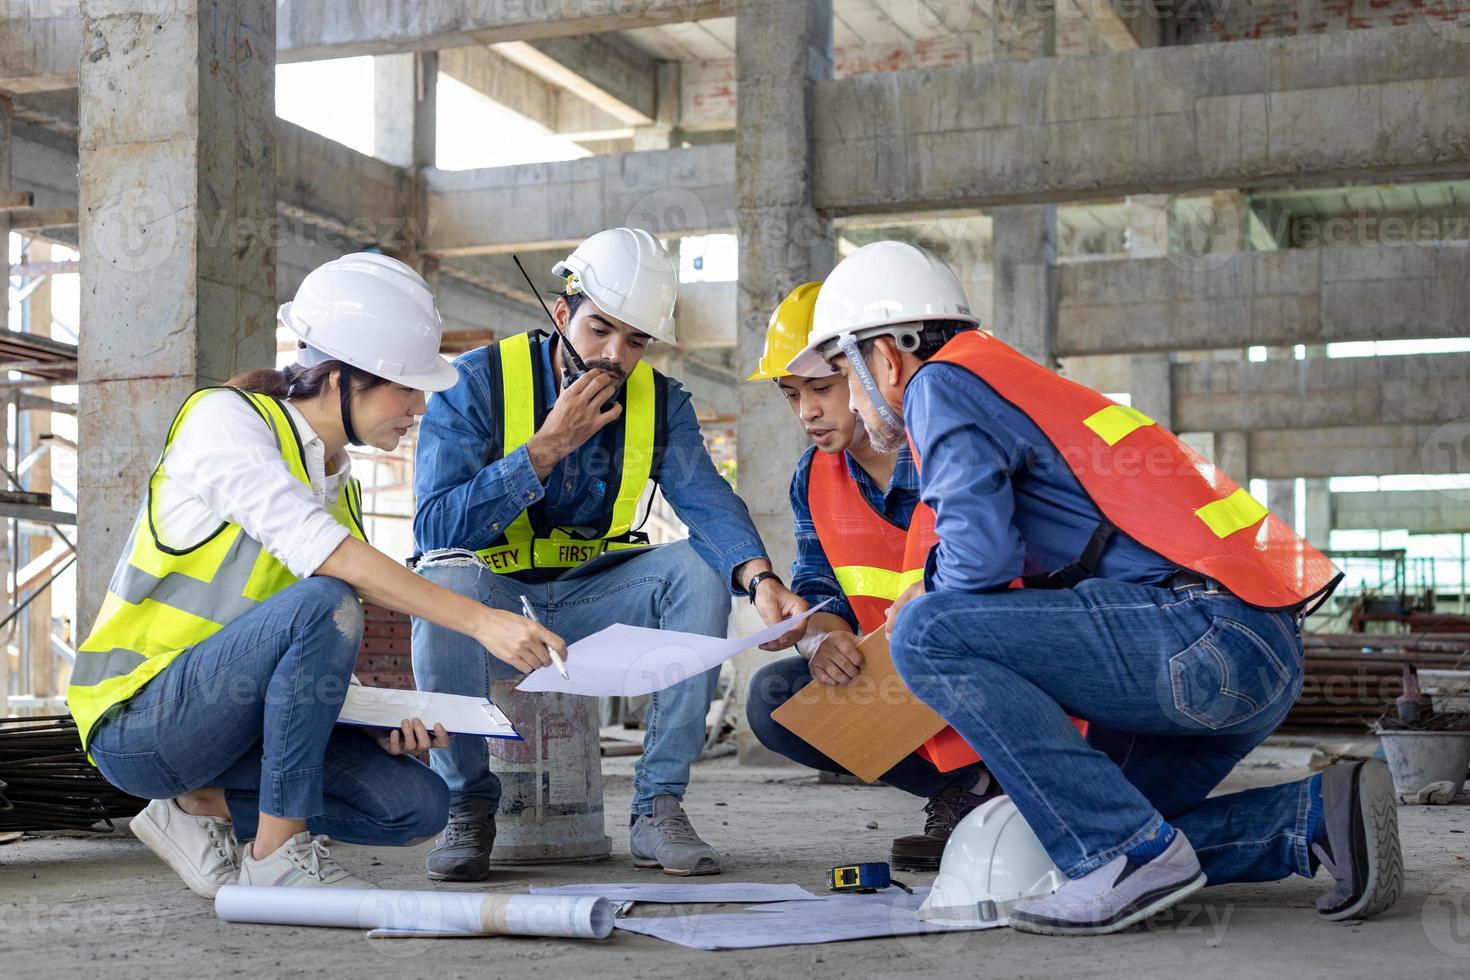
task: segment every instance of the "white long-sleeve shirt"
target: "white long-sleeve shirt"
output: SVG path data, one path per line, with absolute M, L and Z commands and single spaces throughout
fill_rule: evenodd
M 296 407 L 283 403 L 302 440 L 309 486 L 293 476 L 268 426 L 252 406 L 234 392 L 222 390 L 203 396 L 188 414 L 163 459 L 163 476 L 155 501 L 155 520 L 161 543 L 173 548 L 186 548 L 203 541 L 223 522 L 236 523 L 300 579 L 312 575 L 350 532 L 326 510 L 337 500 L 350 475 L 350 459 L 344 450 L 334 457 L 334 471 L 328 475 L 323 442 Z

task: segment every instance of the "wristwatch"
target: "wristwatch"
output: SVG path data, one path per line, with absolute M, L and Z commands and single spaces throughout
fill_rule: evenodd
M 783 584 L 778 575 L 773 571 L 767 570 L 758 573 L 751 579 L 747 585 L 746 590 L 749 600 L 753 606 L 755 602 L 759 585 L 764 581 L 768 579 L 775 579 L 778 583 Z

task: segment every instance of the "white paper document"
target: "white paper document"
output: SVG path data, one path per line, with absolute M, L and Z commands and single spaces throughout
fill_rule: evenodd
M 390 689 L 351 685 L 336 722 L 382 728 L 399 728 L 404 718 L 420 718 L 430 730 L 436 724 L 443 724 L 446 731 L 453 734 L 516 740 L 522 739 L 503 712 L 491 702 L 483 698 L 408 690 Z
M 794 884 L 722 882 L 707 884 L 683 883 L 578 884 L 558 886 L 531 886 L 531 893 L 539 895 L 596 896 L 615 902 L 627 901 L 670 904 L 721 903 L 776 903 L 784 908 L 805 902 L 818 901 L 822 898 Z
M 835 896 L 812 902 L 781 902 L 782 907 L 743 912 L 625 918 L 616 920 L 617 929 L 647 935 L 691 948 L 707 950 L 736 949 L 824 943 L 850 940 L 977 930 L 994 926 L 928 923 L 914 915 L 923 895 L 910 896 L 894 888 L 869 896 Z
M 526 692 L 551 692 L 595 696 L 635 696 L 659 691 L 718 666 L 746 649 L 774 640 L 825 606 L 825 602 L 797 615 L 746 637 L 725 638 L 617 624 L 604 629 L 569 646 L 566 667 L 570 678 L 563 679 L 552 665 L 531 672 L 515 689 Z

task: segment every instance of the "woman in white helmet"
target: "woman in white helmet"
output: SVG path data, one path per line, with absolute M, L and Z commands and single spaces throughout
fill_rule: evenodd
M 178 412 L 92 633 L 79 651 L 67 700 L 91 757 L 111 783 L 153 801 L 132 823 L 132 831 L 197 893 L 209 898 L 224 884 L 365 887 L 332 859 L 322 839 L 392 846 L 430 837 L 445 825 L 449 798 L 443 781 L 410 754 L 449 743 L 442 726 L 428 732 L 418 718 L 380 735 L 336 724 L 364 629 L 360 598 L 462 631 L 521 671 L 548 664 L 546 644 L 566 650 L 558 636 L 519 616 L 491 609 L 430 583 L 365 542 L 359 484 L 350 476 L 349 443 L 392 450 L 425 410 L 425 393 L 451 387 L 457 374 L 439 355 L 441 320 L 426 282 L 407 265 L 382 255 L 360 253 L 327 263 L 309 274 L 279 320 L 300 338 L 296 365 L 252 371 L 193 394 Z

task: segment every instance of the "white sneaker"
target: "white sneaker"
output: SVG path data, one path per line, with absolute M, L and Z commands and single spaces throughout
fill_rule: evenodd
M 270 886 L 360 888 L 375 888 L 373 884 L 348 872 L 331 858 L 328 847 L 322 843 L 325 838 L 303 831 L 290 838 L 275 851 L 261 859 L 255 859 L 247 848 L 240 863 L 238 885 Z
M 182 878 L 190 890 L 205 898 L 213 898 L 222 885 L 232 883 L 238 874 L 242 847 L 236 839 L 230 821 L 185 813 L 172 798 L 153 801 L 130 821 L 130 831 Z

